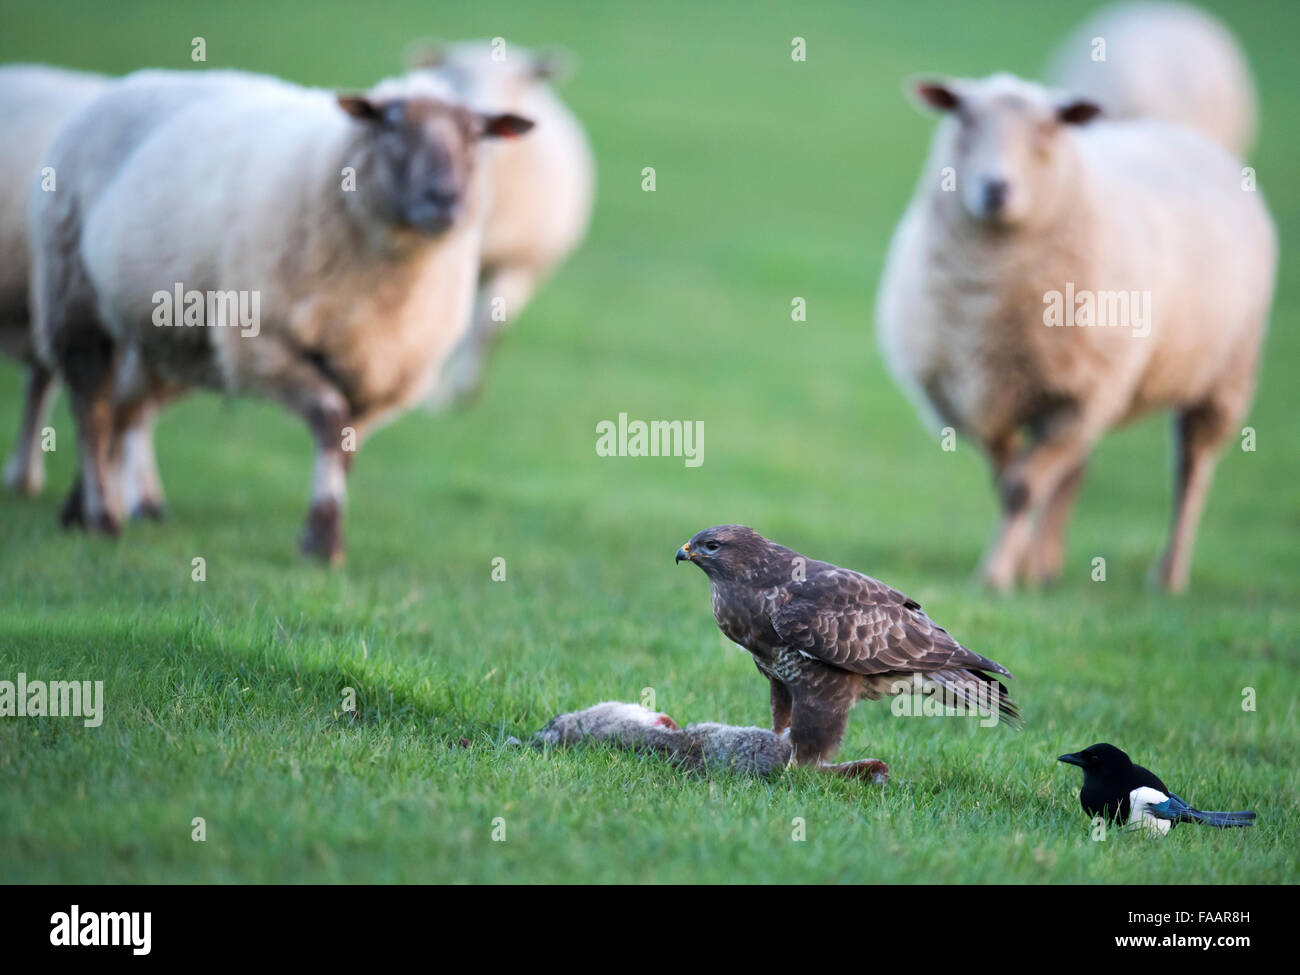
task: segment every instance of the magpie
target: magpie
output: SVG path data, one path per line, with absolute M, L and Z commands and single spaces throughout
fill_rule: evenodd
M 1084 775 L 1080 798 L 1083 809 L 1092 817 L 1101 816 L 1109 822 L 1122 822 L 1132 828 L 1144 827 L 1153 833 L 1165 834 L 1179 822 L 1193 822 L 1222 828 L 1252 826 L 1256 817 L 1253 811 L 1225 812 L 1202 811 L 1192 807 L 1166 787 L 1160 779 L 1147 769 L 1132 762 L 1125 752 L 1108 743 L 1097 743 L 1079 752 L 1059 756 L 1058 761 L 1080 767 Z

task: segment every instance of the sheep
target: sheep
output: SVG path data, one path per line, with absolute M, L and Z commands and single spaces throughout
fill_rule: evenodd
M 1000 526 L 983 563 L 983 578 L 996 589 L 1055 578 L 1062 568 L 1064 527 L 1090 451 L 1105 431 L 1153 410 L 1174 411 L 1176 449 L 1174 518 L 1157 578 L 1170 591 L 1186 588 L 1196 527 L 1219 449 L 1238 427 L 1253 395 L 1257 360 L 1271 302 L 1278 245 L 1267 209 L 1230 154 L 1192 129 L 1153 120 L 1095 121 L 1097 104 L 1001 73 L 985 79 L 920 81 L 914 95 L 923 105 L 944 113 L 914 196 L 893 236 L 877 296 L 878 336 L 887 365 L 931 422 L 971 436 L 991 461 L 1002 510 Z M 1044 327 L 1053 324 L 1085 325 L 1099 301 L 1103 307 L 1090 320 L 1109 327 Z
M 464 103 L 483 112 L 507 111 L 528 117 L 539 125 L 533 136 L 495 147 L 488 160 L 493 196 L 484 226 L 479 283 L 473 325 L 448 364 L 434 397 L 434 405 L 471 400 L 481 387 L 487 355 L 507 324 L 515 320 L 538 287 L 582 240 L 589 224 L 594 193 L 595 167 L 592 151 L 581 123 L 552 90 L 551 84 L 568 74 L 568 58 L 556 51 L 538 52 L 484 41 L 449 44 L 420 42 L 408 58 L 408 66 L 447 83 Z
M 56 194 L 32 193 L 29 207 L 35 340 L 42 359 L 57 367 L 67 386 L 78 430 L 80 474 L 61 516 L 64 523 L 117 535 L 123 508 L 119 482 L 124 435 L 144 411 L 191 387 L 270 397 L 304 418 L 317 446 L 312 499 L 302 540 L 303 551 L 336 564 L 343 559 L 342 514 L 350 458 L 369 431 L 427 393 L 438 368 L 468 326 L 476 273 L 484 188 L 474 160 L 481 139 L 523 134 L 533 123 L 514 114 L 484 115 L 439 97 L 444 91 L 428 82 L 385 81 L 364 95 L 342 95 L 237 72 L 146 72 L 115 82 L 66 123 L 49 152 L 62 177 Z
M 1139 2 L 1108 5 L 1074 30 L 1051 57 L 1044 78 L 1048 85 L 1096 100 L 1111 119 L 1147 117 L 1189 125 L 1240 157 L 1246 156 L 1254 140 L 1256 124 L 1256 94 L 1246 58 L 1228 29 L 1207 12 L 1181 3 Z
M 26 225 L 26 205 L 31 180 L 38 177 L 44 165 L 44 155 L 57 130 L 66 118 L 100 92 L 108 80 L 103 76 L 40 65 L 0 66 L 0 170 L 5 176 L 0 182 L 0 349 L 26 366 L 25 398 L 16 444 L 4 468 L 4 485 L 27 495 L 39 495 L 46 477 L 40 438 L 53 396 L 53 376 L 37 358 L 32 345 L 28 296 L 30 266 Z

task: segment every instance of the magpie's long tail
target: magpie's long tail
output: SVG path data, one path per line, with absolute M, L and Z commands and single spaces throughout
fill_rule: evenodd
M 1179 816 L 1179 821 L 1190 822 L 1195 822 L 1220 828 L 1246 827 L 1254 825 L 1256 814 L 1252 811 L 1203 811 L 1195 809 L 1188 809 Z
M 1252 811 L 1223 812 L 1219 811 L 1203 811 L 1192 807 L 1176 795 L 1171 794 L 1161 803 L 1148 805 L 1146 810 L 1157 817 L 1175 822 L 1190 822 L 1214 826 L 1220 828 L 1244 827 L 1253 825 L 1257 815 Z

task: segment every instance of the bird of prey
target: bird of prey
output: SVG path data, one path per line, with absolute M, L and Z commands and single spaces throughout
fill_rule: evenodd
M 962 646 L 926 615 L 916 601 L 872 577 L 825 562 L 808 559 L 742 525 L 723 525 L 700 531 L 677 551 L 676 562 L 691 561 L 710 578 L 714 616 L 724 635 L 752 654 L 758 671 L 769 680 L 773 730 L 779 734 L 788 731 L 797 764 L 820 764 L 837 749 L 847 725 L 849 711 L 859 699 L 920 692 L 937 696 L 967 713 L 985 712 L 1019 726 L 1019 711 L 994 675 L 1012 676 L 1003 666 Z M 848 765 L 830 767 L 855 775 Z
M 1164 835 L 1179 822 L 1192 822 L 1223 828 L 1252 826 L 1256 817 L 1253 811 L 1213 812 L 1195 809 L 1167 788 L 1159 778 L 1147 769 L 1133 763 L 1126 753 L 1109 743 L 1097 743 L 1079 752 L 1059 756 L 1058 761 L 1082 768 L 1084 777 L 1080 797 L 1082 808 L 1092 817 L 1102 816 L 1107 822 L 1121 822 L 1132 828 L 1144 828 L 1153 833 Z

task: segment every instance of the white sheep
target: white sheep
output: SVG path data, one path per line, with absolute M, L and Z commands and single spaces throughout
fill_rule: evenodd
M 483 191 L 475 162 L 480 138 L 525 133 L 532 123 L 515 115 L 484 115 L 432 96 L 439 91 L 430 82 L 385 82 L 365 96 L 340 96 L 267 78 L 228 72 L 151 72 L 116 81 L 63 127 L 49 155 L 62 176 L 58 193 L 32 193 L 29 218 L 32 243 L 34 332 L 40 355 L 57 367 L 67 386 L 78 428 L 81 471 L 62 519 L 115 534 L 124 510 L 118 486 L 124 435 L 143 409 L 183 389 L 200 386 L 273 398 L 304 418 L 317 442 L 313 497 L 302 545 L 311 554 L 337 562 L 343 555 L 341 516 L 351 455 L 374 426 L 428 392 L 438 369 L 468 325 L 477 270 Z
M 1183 3 L 1135 2 L 1106 6 L 1069 34 L 1051 58 L 1044 77 L 1048 85 L 1096 100 L 1110 119 L 1150 117 L 1192 126 L 1239 157 L 1246 156 L 1254 140 L 1256 124 L 1256 93 L 1246 58 L 1229 30 L 1209 13 Z
M 921 103 L 944 113 L 912 201 L 894 235 L 877 297 L 878 336 L 890 370 L 933 420 L 970 436 L 991 459 L 1003 509 L 1001 525 L 984 563 L 984 578 L 996 588 L 1054 577 L 1061 569 L 1064 527 L 1090 451 L 1105 431 L 1152 410 L 1172 410 L 1176 418 L 1175 513 L 1159 580 L 1170 590 L 1186 586 L 1195 531 L 1219 448 L 1238 430 L 1253 395 L 1257 359 L 1269 311 L 1276 263 L 1276 233 L 1260 196 L 1229 154 L 1190 128 L 1149 120 L 1091 122 L 1097 106 L 1004 74 L 981 80 L 920 81 L 914 90 Z
M 30 266 L 26 225 L 27 200 L 32 179 L 40 179 L 44 188 L 57 186 L 56 173 L 42 173 L 45 154 L 59 126 L 75 111 L 100 92 L 108 80 L 102 76 L 39 65 L 0 65 L 0 202 L 0 349 L 27 367 L 25 397 L 16 444 L 3 471 L 6 486 L 31 496 L 39 493 L 46 477 L 40 439 L 53 395 L 53 376 L 36 357 L 32 346 L 28 298 Z
M 487 160 L 493 191 L 484 226 L 480 273 L 473 325 L 449 362 L 434 397 L 438 403 L 471 398 L 480 387 L 490 346 L 508 324 L 514 322 L 537 288 L 580 243 L 589 225 L 595 188 L 595 166 L 592 151 L 581 123 L 550 87 L 568 73 L 568 58 L 556 51 L 532 51 L 518 46 L 480 41 L 445 45 L 423 42 L 407 63 L 449 85 L 460 101 L 481 112 L 512 112 L 536 121 L 538 130 L 527 138 L 495 146 Z

